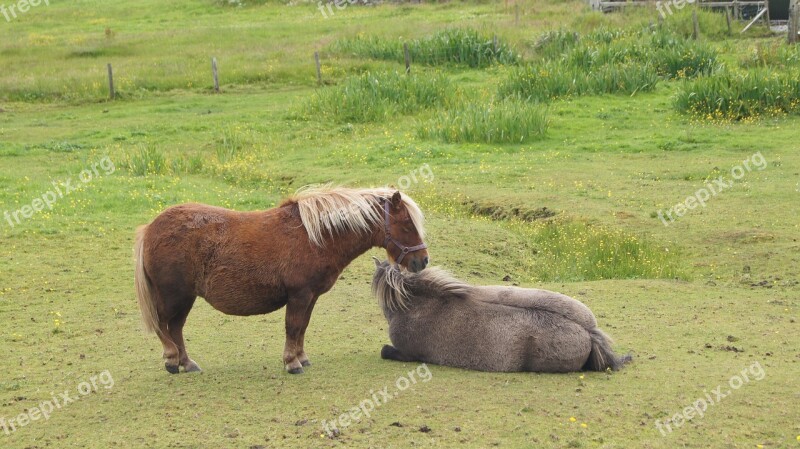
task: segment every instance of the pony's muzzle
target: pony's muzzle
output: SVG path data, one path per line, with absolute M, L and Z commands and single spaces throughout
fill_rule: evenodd
M 414 272 L 419 272 L 423 270 L 428 265 L 429 261 L 429 257 L 427 255 L 421 258 L 416 257 L 411 260 L 408 266 L 409 271 Z

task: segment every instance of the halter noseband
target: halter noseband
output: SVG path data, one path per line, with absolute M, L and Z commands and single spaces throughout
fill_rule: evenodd
M 410 247 L 403 245 L 392 237 L 390 233 L 390 227 L 389 200 L 384 198 L 384 219 L 385 235 L 384 246 L 388 251 L 388 244 L 391 242 L 401 250 L 401 254 L 396 261 L 399 265 L 407 253 L 418 251 L 428 248 L 424 242 L 418 245 Z

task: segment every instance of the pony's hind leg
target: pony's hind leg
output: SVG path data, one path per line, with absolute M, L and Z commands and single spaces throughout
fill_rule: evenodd
M 169 331 L 173 341 L 179 349 L 178 362 L 179 366 L 183 368 L 185 372 L 202 372 L 200 368 L 194 361 L 190 359 L 186 350 L 183 334 L 183 328 L 196 298 L 186 301 L 186 306 L 176 315 L 169 321 Z
M 158 336 L 161 341 L 164 348 L 163 357 L 165 361 L 165 369 L 172 374 L 176 374 L 179 372 L 180 350 L 177 345 L 172 339 L 168 324 L 166 321 L 159 321 L 159 327 Z

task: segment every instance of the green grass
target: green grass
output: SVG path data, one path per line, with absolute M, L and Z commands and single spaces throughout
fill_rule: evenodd
M 653 7 L 629 8 L 618 14 L 593 13 L 584 1 L 520 0 L 517 20 L 514 3 L 476 1 L 349 6 L 324 19 L 315 3 L 188 1 L 103 2 L 88 0 L 39 6 L 0 27 L 0 188 L 0 418 L 8 420 L 108 369 L 116 382 L 8 435 L 0 428 L 0 448 L 65 447 L 398 447 L 777 448 L 797 446 L 796 398 L 798 297 L 797 238 L 799 231 L 800 115 L 769 113 L 743 120 L 702 120 L 675 110 L 675 100 L 686 88 L 715 80 L 702 70 L 686 79 L 666 74 L 653 59 L 647 73 L 658 79 L 652 89 L 602 96 L 603 90 L 548 99 L 546 133 L 521 143 L 449 142 L 417 135 L 419 126 L 471 111 L 464 123 L 494 125 L 498 136 L 519 128 L 543 106 L 495 96 L 502 84 L 529 64 L 564 68 L 568 53 L 584 74 L 646 66 L 641 49 L 655 55 L 654 35 L 673 36 L 676 54 L 714 54 L 713 74 L 730 83 L 703 90 L 711 100 L 726 88 L 759 106 L 760 96 L 737 86 L 763 87 L 796 76 L 793 56 L 760 28 L 729 37 L 721 14 L 701 12 L 701 40 L 690 43 L 689 7 L 668 18 L 662 31 L 644 31 L 657 15 Z M 619 373 L 497 374 L 430 366 L 431 381 L 415 385 L 330 439 L 323 436 L 322 421 L 334 419 L 417 366 L 380 360 L 380 347 L 388 342 L 385 321 L 369 290 L 377 248 L 355 261 L 316 306 L 305 342 L 313 364 L 302 377 L 282 373 L 284 311 L 248 318 L 225 316 L 198 299 L 185 328 L 190 354 L 205 370 L 204 374 L 169 376 L 163 369 L 158 338 L 142 334 L 132 283 L 131 249 L 134 229 L 173 204 L 194 201 L 243 210 L 267 210 L 302 185 L 327 182 L 358 186 L 398 185 L 413 179 L 407 191 L 426 212 L 431 261 L 470 283 L 544 288 L 569 294 L 589 306 L 620 352 L 633 352 L 635 361 Z M 521 55 L 522 63 L 471 68 L 465 63 L 414 64 L 409 78 L 398 55 L 388 59 L 333 52 L 335 42 L 363 35 L 386 42 L 421 41 L 453 28 L 476 30 L 483 41 L 494 36 Z M 757 152 L 768 162 L 666 227 L 657 216 Z M 654 427 L 758 361 L 767 375 L 745 385 L 665 437 Z M 301 114 L 320 94 L 333 97 L 368 73 L 395 78 L 388 95 L 370 97 L 365 89 L 342 112 L 361 115 L 362 121 L 340 119 L 333 101 L 315 114 Z M 3 214 L 19 210 L 108 156 L 116 167 L 11 227 Z M 443 79 L 445 101 L 422 102 L 415 94 L 432 77 Z M 107 101 L 105 63 L 113 63 L 122 99 Z M 578 33 L 578 38 L 536 46 L 542 33 L 560 30 Z M 210 57 L 219 60 L 223 93 L 211 94 Z M 511 114 L 481 123 L 482 113 L 505 103 Z M 317 87 L 313 53 L 320 52 L 324 87 Z M 673 67 L 701 67 L 693 56 Z M 423 163 L 433 176 L 419 179 Z M 600 53 L 570 51 L 592 47 Z
M 533 226 L 518 226 L 540 260 L 545 261 L 534 268 L 539 278 L 546 282 L 583 281 L 610 279 L 639 279 L 643 278 L 656 279 L 661 278 L 672 279 L 685 278 L 680 255 L 676 253 L 674 248 L 658 245 L 622 230 L 575 221 L 554 220 L 537 223 Z

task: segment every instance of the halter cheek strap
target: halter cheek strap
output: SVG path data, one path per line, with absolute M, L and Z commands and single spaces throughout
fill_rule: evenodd
M 401 250 L 401 254 L 396 261 L 399 265 L 408 253 L 425 249 L 428 247 L 424 242 L 418 245 L 410 247 L 403 245 L 392 237 L 390 231 L 390 227 L 389 200 L 384 200 L 384 220 L 385 234 L 384 247 L 388 249 L 388 244 L 391 242 Z

